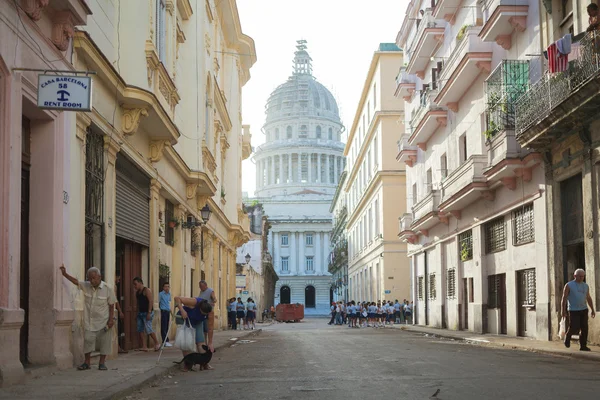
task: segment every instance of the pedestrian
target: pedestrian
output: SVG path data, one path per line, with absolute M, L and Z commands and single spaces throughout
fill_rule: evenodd
M 574 279 L 568 282 L 564 287 L 561 303 L 561 316 L 566 318 L 568 327 L 564 344 L 569 349 L 572 335 L 579 334 L 580 351 L 592 351 L 587 347 L 588 329 L 588 304 L 591 309 L 591 316 L 595 319 L 595 311 L 590 293 L 588 284 L 584 282 L 586 272 L 582 269 L 577 269 L 574 273 Z
M 112 328 L 114 325 L 114 305 L 116 301 L 114 290 L 107 285 L 101 278 L 101 273 L 98 268 L 92 267 L 87 270 L 87 281 L 80 281 L 67 273 L 64 264 L 59 267 L 62 275 L 76 286 L 84 293 L 84 352 L 85 362 L 77 367 L 78 370 L 86 370 L 90 369 L 91 359 L 91 352 L 98 350 L 100 353 L 98 369 L 104 371 L 108 370 L 105 363 L 107 355 L 111 354 L 112 350 Z
M 402 308 L 398 300 L 399 299 L 396 299 L 394 305 L 395 319 L 395 323 L 397 324 L 401 323 L 401 308 Z
M 229 300 L 228 311 L 228 313 L 230 329 L 235 330 L 237 330 L 237 320 L 236 316 L 237 304 L 235 297 L 234 297 Z
M 246 306 L 247 313 L 246 314 L 246 324 L 248 328 L 253 330 L 256 328 L 255 323 L 256 316 L 257 306 L 252 298 L 248 298 Z M 252 325 L 251 329 L 250 327 L 250 322 Z
M 165 347 L 172 347 L 172 344 L 169 342 L 168 333 L 170 322 L 170 301 L 171 303 L 170 285 L 167 281 L 163 285 L 163 290 L 159 294 L 159 306 L 161 314 L 161 338 L 163 342 Z
M 328 324 L 328 325 L 332 325 L 335 321 L 336 315 L 336 303 L 334 302 L 332 302 L 332 304 L 330 308 L 331 312 L 331 318 L 329 323 Z
M 341 302 L 340 302 L 336 304 L 336 320 L 335 325 L 342 325 L 342 311 Z
M 206 336 L 208 337 L 208 346 L 212 353 L 214 351 L 213 341 L 214 331 L 214 318 L 215 320 L 214 311 L 215 305 L 217 302 L 217 298 L 215 293 L 213 289 L 208 287 L 208 283 L 204 280 L 199 281 L 200 294 L 199 297 L 209 302 L 212 307 L 212 311 L 208 315 L 207 323 L 204 324 Z M 212 369 L 209 364 L 206 369 Z
M 179 310 L 179 314 L 180 318 L 177 319 L 177 324 L 182 326 L 184 325 L 186 318 L 195 330 L 195 340 L 197 352 L 202 354 L 207 352 L 202 346 L 206 344 L 205 330 L 204 326 L 207 322 L 208 316 L 213 309 L 209 302 L 199 297 L 191 298 L 177 296 L 174 298 L 176 306 Z M 186 372 L 189 371 L 188 367 L 184 364 L 182 364 L 182 371 Z M 190 352 L 182 352 L 184 357 Z
M 145 352 L 148 351 L 147 344 L 147 339 L 146 335 L 148 335 L 152 338 L 154 345 L 154 350 L 158 351 L 161 347 L 156 335 L 153 330 L 152 323 L 154 317 L 153 302 L 153 296 L 151 290 L 144 286 L 143 280 L 139 277 L 135 277 L 133 280 L 133 286 L 136 292 L 136 296 L 138 308 L 137 319 L 137 330 L 139 337 L 141 348 L 140 350 Z
M 409 304 L 408 300 L 407 300 L 404 307 L 404 313 L 403 311 L 404 316 L 404 320 L 405 324 L 409 324 L 410 322 L 412 325 L 412 316 L 413 304 L 412 302 Z
M 241 330 L 245 329 L 244 328 L 245 311 L 245 306 L 240 296 L 237 299 L 237 316 L 239 328 Z

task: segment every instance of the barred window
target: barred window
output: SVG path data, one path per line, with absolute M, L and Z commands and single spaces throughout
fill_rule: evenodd
M 527 269 L 529 270 L 520 271 L 520 279 L 522 279 L 521 283 L 523 290 L 522 305 L 527 306 L 535 306 L 536 302 L 536 278 L 535 269 Z
M 506 249 L 506 229 L 505 225 L 504 216 L 501 216 L 485 224 L 486 253 L 488 254 L 504 250 Z
M 452 268 L 454 269 L 449 269 L 447 272 L 447 298 L 450 299 L 455 299 L 456 297 L 456 269 Z
M 488 276 L 488 308 L 493 309 L 500 308 L 502 302 L 501 298 L 502 292 L 502 285 L 505 274 L 501 274 L 499 275 L 492 275 Z
M 473 233 L 471 229 L 460 234 L 459 235 L 459 244 L 460 248 L 459 249 L 460 253 L 461 261 L 465 261 L 473 259 Z
M 429 276 L 429 299 L 434 301 L 437 297 L 436 288 L 436 280 L 435 273 L 431 273 Z
M 176 220 L 174 213 L 174 205 L 167 199 L 165 199 L 165 221 L 167 222 L 167 226 L 165 230 L 165 243 L 170 246 L 174 246 L 174 229 Z
M 513 244 L 518 245 L 533 242 L 535 238 L 534 215 L 533 203 L 531 203 L 521 207 L 513 212 Z
M 423 276 L 419 276 L 418 279 L 418 299 L 423 301 L 424 297 L 423 293 L 424 289 L 424 280 Z

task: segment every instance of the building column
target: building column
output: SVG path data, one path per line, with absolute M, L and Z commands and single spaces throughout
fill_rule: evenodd
M 150 192 L 150 238 L 149 255 L 150 269 L 148 286 L 152 291 L 154 293 L 159 293 L 162 288 L 159 288 L 159 273 L 158 268 L 159 258 L 158 253 L 159 239 L 158 235 L 159 225 L 158 215 L 160 210 L 160 191 L 162 186 L 156 179 L 151 179 Z M 158 296 L 156 295 L 154 299 L 156 304 L 155 306 L 158 310 Z
M 280 155 L 278 156 L 279 160 L 279 183 L 281 184 L 285 183 L 283 172 L 283 155 Z
M 308 183 L 312 183 L 312 153 L 308 153 L 307 157 L 307 161 L 308 179 Z
M 339 175 L 338 170 L 338 162 L 339 158 L 340 157 L 336 156 L 334 158 L 334 183 L 336 183 L 337 185 Z
M 306 268 L 305 255 L 305 245 L 304 232 L 300 232 L 298 233 L 299 237 L 298 240 L 299 246 L 298 267 L 298 274 L 304 275 L 305 273 Z
M 290 185 L 293 181 L 293 175 L 292 170 L 293 172 L 292 165 L 292 154 L 290 153 L 289 152 L 287 156 L 288 158 L 288 183 L 290 183 Z
M 322 174 L 322 163 L 321 165 L 322 160 L 322 156 L 319 152 L 318 156 L 318 160 L 317 164 L 318 172 L 317 174 L 319 183 L 323 183 Z
M 328 267 L 330 248 L 330 242 L 329 235 L 322 232 L 323 236 L 323 248 L 318 251 L 322 251 L 324 258 L 322 259 L 326 260 L 324 262 L 323 272 L 325 273 L 328 272 Z
M 321 232 L 315 232 L 315 258 L 314 262 L 315 266 L 314 271 L 315 269 L 315 273 L 321 273 L 327 271 L 327 268 L 324 267 L 322 247 L 321 246 L 321 237 L 323 233 Z
M 329 184 L 332 183 L 331 178 L 330 172 L 331 166 L 331 159 L 330 155 L 326 155 L 327 159 L 326 160 L 326 178 L 325 182 Z
M 280 246 L 280 233 L 278 232 L 274 232 L 273 235 L 273 242 L 274 247 L 273 258 L 273 266 L 276 271 L 277 271 L 279 265 L 280 268 L 280 250 L 279 252 Z M 288 267 L 289 269 L 289 265 L 288 263 Z
M 180 225 L 174 229 L 174 244 L 172 247 L 172 263 L 170 275 L 171 291 L 172 297 L 179 296 L 184 296 L 185 292 L 184 282 L 185 272 L 183 264 L 184 242 L 184 228 Z M 185 220 L 186 216 L 186 208 L 182 205 L 175 206 L 174 217 L 180 220 Z M 152 268 L 151 269 L 151 275 L 152 273 Z
M 260 161 L 257 161 L 256 166 L 256 182 L 257 190 L 261 188 L 260 171 L 261 173 L 260 165 Z
M 288 261 L 289 265 L 289 269 L 291 274 L 298 274 L 297 262 L 297 258 L 296 233 L 294 232 L 290 232 L 289 235 L 289 240 L 291 241 L 290 246 L 290 256 Z
M 302 153 L 298 153 L 297 160 L 298 160 L 297 165 L 298 163 L 298 183 L 301 183 L 302 181 Z

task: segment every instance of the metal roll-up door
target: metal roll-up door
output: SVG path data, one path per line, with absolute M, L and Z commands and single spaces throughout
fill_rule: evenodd
M 150 229 L 149 192 L 149 188 L 144 185 L 143 179 L 140 185 L 139 179 L 130 179 L 129 174 L 130 170 L 123 170 L 117 167 L 116 176 L 116 236 L 144 245 L 149 247 L 150 237 Z

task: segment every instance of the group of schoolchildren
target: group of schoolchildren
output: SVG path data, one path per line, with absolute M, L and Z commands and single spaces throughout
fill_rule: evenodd
M 345 304 L 341 301 L 337 303 L 332 303 L 331 310 L 331 319 L 328 325 L 341 325 L 348 324 L 348 327 L 354 328 L 367 327 L 384 327 L 387 325 L 412 323 L 413 303 L 406 300 L 402 302 L 397 301 L 381 302 L 358 302 L 352 301 Z
M 256 327 L 255 323 L 256 319 L 257 306 L 252 298 L 248 298 L 245 305 L 240 297 L 236 298 L 234 297 L 229 300 L 228 309 L 228 327 L 232 330 L 243 330 L 252 329 L 253 331 Z

